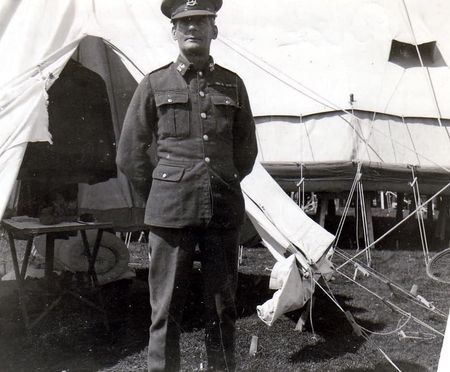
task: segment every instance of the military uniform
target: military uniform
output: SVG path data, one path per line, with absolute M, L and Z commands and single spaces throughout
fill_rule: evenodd
M 234 73 L 214 63 L 211 59 L 203 71 L 194 71 L 188 62 L 180 56 L 178 60 L 147 75 L 137 89 L 128 110 L 120 140 L 117 162 L 120 168 L 126 174 L 136 190 L 147 202 L 145 223 L 153 226 L 177 228 L 189 226 L 204 226 L 212 223 L 221 227 L 237 227 L 243 222 L 244 205 L 239 183 L 252 169 L 257 151 L 255 137 L 255 129 L 246 89 L 241 79 Z M 153 171 L 147 151 L 152 142 L 156 138 L 158 163 Z
M 152 311 L 149 346 L 149 371 L 177 371 L 180 366 L 179 336 L 184 306 L 189 287 L 195 248 L 199 247 L 204 286 L 205 322 L 205 339 L 209 370 L 235 371 L 234 347 L 236 311 L 235 306 L 239 231 L 244 215 L 244 202 L 239 183 L 252 169 L 257 153 L 254 122 L 245 86 L 236 74 L 214 63 L 211 57 L 202 67 L 196 69 L 181 54 L 176 62 L 164 66 L 146 76 L 136 90 L 126 116 L 118 148 L 117 163 L 141 197 L 147 200 L 145 222 L 150 226 L 149 243 L 151 255 L 149 274 L 150 300 Z M 173 19 L 185 16 L 211 16 L 221 5 L 221 0 L 164 0 L 162 12 Z M 156 143 L 157 163 L 153 168 L 147 151 L 152 143 Z

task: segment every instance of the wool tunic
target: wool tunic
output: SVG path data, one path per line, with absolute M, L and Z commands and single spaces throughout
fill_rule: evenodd
M 244 215 L 244 204 L 240 182 L 252 169 L 257 153 L 255 126 L 245 85 L 238 75 L 214 63 L 211 57 L 203 69 L 197 71 L 181 55 L 176 61 L 148 74 L 138 86 L 128 109 L 118 147 L 117 162 L 120 170 L 127 176 L 137 193 L 146 201 L 145 223 L 154 226 L 175 228 L 211 225 L 230 228 L 240 226 Z M 152 143 L 156 146 L 157 162 L 152 164 L 148 151 Z

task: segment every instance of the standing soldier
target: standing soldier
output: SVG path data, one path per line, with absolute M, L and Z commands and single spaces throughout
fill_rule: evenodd
M 127 176 L 136 191 L 147 201 L 145 223 L 150 226 L 149 243 L 151 255 L 149 274 L 150 300 L 152 310 L 148 357 L 149 371 L 175 371 L 180 369 L 180 352 L 179 348 L 180 326 L 191 274 L 195 247 L 199 247 L 203 281 L 206 324 L 205 339 L 209 371 L 235 371 L 235 338 L 237 270 L 239 230 L 244 218 L 244 202 L 239 182 L 252 170 L 257 153 L 254 122 L 244 82 L 234 73 L 216 64 L 210 55 L 210 43 L 217 37 L 218 31 L 215 21 L 216 13 L 222 5 L 222 0 L 164 0 L 161 7 L 162 13 L 172 20 L 172 37 L 178 43 L 179 53 L 177 60 L 150 73 L 140 83 L 129 106 L 119 144 L 117 160 L 118 166 Z M 158 163 L 153 170 L 147 152 L 155 138 Z

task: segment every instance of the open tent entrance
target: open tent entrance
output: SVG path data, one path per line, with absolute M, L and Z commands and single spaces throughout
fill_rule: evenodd
M 19 174 L 16 190 L 9 204 L 14 213 L 38 216 L 42 208 L 59 202 L 54 198 L 73 200 L 77 200 L 76 213 L 92 213 L 99 221 L 112 221 L 120 230 L 142 225 L 144 205 L 139 204 L 124 175 L 118 172 L 115 163 L 115 147 L 119 137 L 128 105 L 137 86 L 137 82 L 128 71 L 117 54 L 100 38 L 88 36 L 83 39 L 58 78 L 48 90 L 49 98 L 49 129 L 53 138 L 53 144 L 43 142 L 29 143 Z

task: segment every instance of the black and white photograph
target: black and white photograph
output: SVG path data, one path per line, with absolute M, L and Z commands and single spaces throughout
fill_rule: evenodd
M 0 0 L 0 331 L 0 372 L 179 372 L 450 372 L 450 68 L 450 3 L 443 0 Z

